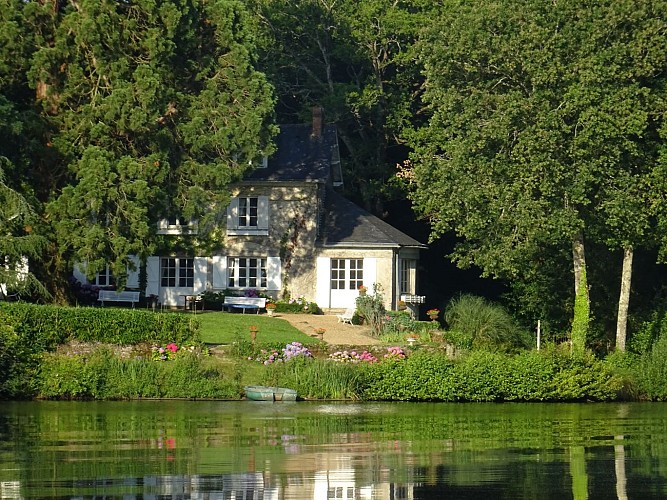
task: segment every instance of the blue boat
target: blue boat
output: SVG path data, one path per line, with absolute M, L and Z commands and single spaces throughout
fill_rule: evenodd
M 297 401 L 297 393 L 294 389 L 276 387 L 258 386 L 247 386 L 244 388 L 247 399 L 258 401 Z

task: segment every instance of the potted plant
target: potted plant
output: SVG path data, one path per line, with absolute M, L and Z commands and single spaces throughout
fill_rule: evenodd
M 363 285 L 360 285 L 358 288 L 359 295 L 366 295 L 367 291 L 367 287 Z
M 322 328 L 317 328 L 314 330 L 316 335 L 319 340 L 323 340 L 323 336 L 326 330 Z
M 405 337 L 409 345 L 412 346 L 420 339 L 420 336 L 418 334 L 414 333 L 411 333 Z
M 440 313 L 440 310 L 436 308 L 434 308 L 427 310 L 426 313 L 432 321 L 436 321 Z
M 270 302 L 265 305 L 266 312 L 267 311 L 268 316 L 273 316 L 274 313 L 276 309 L 276 304 Z

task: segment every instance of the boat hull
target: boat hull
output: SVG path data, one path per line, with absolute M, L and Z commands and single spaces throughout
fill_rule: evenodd
M 246 386 L 245 391 L 246 397 L 251 400 L 258 401 L 297 401 L 297 393 L 294 389 L 276 387 L 256 386 Z

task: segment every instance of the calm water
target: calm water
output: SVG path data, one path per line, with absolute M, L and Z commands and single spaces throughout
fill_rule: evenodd
M 667 498 L 667 404 L 392 404 L 147 401 L 141 402 L 0 402 L 0 498 L 122 498 L 339 499 L 530 498 L 550 499 L 585 498 Z

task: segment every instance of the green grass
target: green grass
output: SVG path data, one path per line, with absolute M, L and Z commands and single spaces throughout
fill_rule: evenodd
M 307 345 L 317 343 L 316 340 L 295 328 L 287 320 L 263 315 L 220 312 L 207 312 L 196 316 L 201 325 L 200 330 L 200 338 L 204 343 L 215 344 L 229 344 L 240 339 L 250 340 L 250 326 L 257 326 L 257 335 L 256 339 L 258 343 L 288 343 L 297 341 Z

